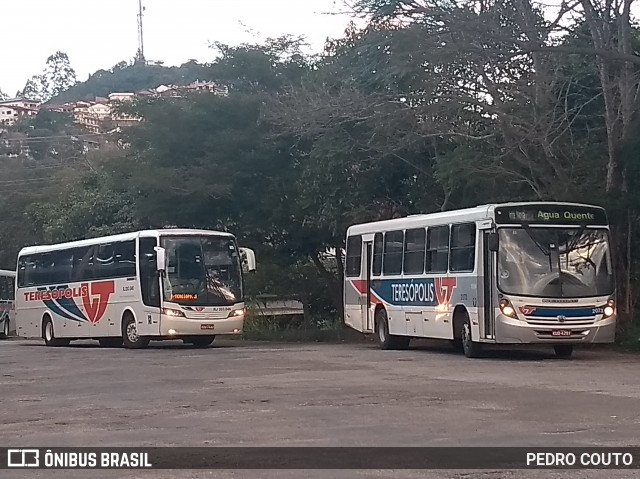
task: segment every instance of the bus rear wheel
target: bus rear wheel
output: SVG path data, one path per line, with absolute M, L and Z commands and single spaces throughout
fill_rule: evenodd
M 9 337 L 9 333 L 10 327 L 9 322 L 9 318 L 5 318 L 3 322 L 2 332 L 0 332 L 0 339 L 5 339 Z
M 574 348 L 573 345 L 555 345 L 554 348 L 555 353 L 557 358 L 567 359 L 571 357 Z
M 43 337 L 46 346 L 56 347 L 61 346 L 67 346 L 71 343 L 69 339 L 64 339 L 56 338 L 55 335 L 53 323 L 50 317 L 47 315 L 43 321 L 42 330 Z
M 123 343 L 126 348 L 133 349 L 141 349 L 148 346 L 150 339 L 139 336 L 137 331 L 137 327 L 135 319 L 131 314 L 127 313 L 123 318 L 122 327 L 122 333 Z
M 386 350 L 402 350 L 408 348 L 410 341 L 410 337 L 406 336 L 390 335 L 389 330 L 387 312 L 383 309 L 379 309 L 375 315 L 376 321 L 378 341 L 381 349 Z
M 118 348 L 122 346 L 123 344 L 123 339 L 119 338 L 102 338 L 98 340 L 98 341 L 101 347 L 108 348 Z
M 193 345 L 197 347 L 206 347 L 212 344 L 215 338 L 215 334 L 214 336 L 201 336 L 191 337 L 184 340 L 185 343 L 188 343 Z

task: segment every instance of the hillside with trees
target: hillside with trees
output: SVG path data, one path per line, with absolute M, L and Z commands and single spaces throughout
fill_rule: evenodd
M 320 58 L 304 56 L 296 39 L 282 38 L 260 45 L 220 46 L 221 57 L 196 75 L 228 84 L 230 95 L 195 94 L 186 98 L 139 100 L 128 107 L 145 120 L 122 133 L 121 142 L 129 146 L 114 154 L 98 153 L 81 179 L 25 206 L 17 203 L 1 231 L 29 230 L 31 242 L 64 240 L 135 228 L 173 226 L 229 229 L 257 251 L 261 269 L 251 281 L 252 293 L 281 293 L 304 300 L 319 318 L 340 318 L 344 235 L 350 223 L 471 206 L 496 201 L 535 200 L 579 201 L 606 206 L 612 225 L 621 332 L 635 328 L 640 267 L 640 201 L 635 193 L 640 185 L 639 131 L 640 93 L 640 37 L 630 18 L 630 0 L 605 4 L 584 0 L 541 11 L 526 0 L 483 0 L 471 2 L 428 0 L 359 0 L 352 3 L 370 20 L 365 29 L 349 28 L 344 37 L 330 41 Z M 10 258 L 15 249 L 4 251 L 2 258 Z
M 174 84 L 183 85 L 198 80 L 209 79 L 210 67 L 193 60 L 180 66 L 165 67 L 161 65 L 147 64 L 136 62 L 131 63 L 121 62 L 108 70 L 99 70 L 89 76 L 88 80 L 76 84 L 52 97 L 49 103 L 54 104 L 61 104 L 74 101 L 91 101 L 98 97 L 105 97 L 114 92 L 134 92 L 159 86 L 163 84 Z

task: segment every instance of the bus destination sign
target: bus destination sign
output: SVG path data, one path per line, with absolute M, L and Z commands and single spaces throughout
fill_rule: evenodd
M 521 223 L 536 224 L 582 224 L 604 226 L 608 224 L 606 213 L 603 208 L 597 207 L 566 205 L 530 204 L 531 205 L 509 206 L 496 207 L 495 212 L 495 219 L 497 224 L 517 224 Z

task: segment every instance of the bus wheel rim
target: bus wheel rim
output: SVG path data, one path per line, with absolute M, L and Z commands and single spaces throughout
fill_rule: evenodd
M 379 325 L 378 332 L 380 341 L 384 343 L 386 339 L 386 334 L 384 328 L 385 327 L 382 323 Z
M 136 326 L 134 322 L 130 322 L 127 326 L 127 337 L 130 342 L 135 343 L 138 339 L 137 331 Z
M 4 327 L 3 329 L 5 336 L 9 336 L 9 321 L 7 318 L 4 323 Z
M 466 347 L 467 346 L 470 341 L 470 337 L 469 324 L 467 323 L 466 322 L 463 326 L 463 343 Z
M 53 338 L 53 327 L 51 322 L 47 322 L 45 330 L 45 336 L 48 341 L 51 341 Z

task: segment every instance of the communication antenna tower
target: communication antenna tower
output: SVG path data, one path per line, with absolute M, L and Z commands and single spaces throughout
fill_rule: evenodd
M 139 5 L 138 22 L 138 51 L 136 57 L 136 61 L 139 62 L 146 63 L 144 52 L 143 26 L 143 13 L 147 7 L 143 7 L 142 0 L 138 0 Z

